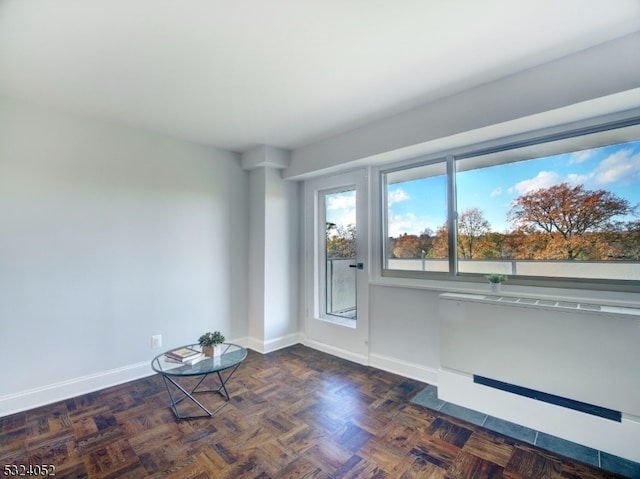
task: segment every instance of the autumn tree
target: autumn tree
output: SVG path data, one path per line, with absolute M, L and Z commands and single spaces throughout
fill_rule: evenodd
M 506 248 L 506 238 L 509 236 L 504 234 L 490 231 L 491 232 L 486 233 L 475 246 L 474 259 L 504 259 L 509 257 Z
M 497 245 L 490 244 L 493 237 L 489 238 L 490 228 L 490 223 L 485 219 L 482 211 L 477 208 L 470 208 L 461 213 L 458 219 L 458 242 L 457 249 L 459 258 L 471 259 L 480 257 L 485 258 L 495 258 Z M 449 253 L 448 238 L 448 226 L 446 222 L 437 231 L 433 239 L 432 248 L 434 258 L 448 258 Z
M 394 239 L 392 251 L 393 257 L 398 258 L 413 258 L 420 257 L 419 251 L 421 251 L 420 244 L 420 237 L 413 235 L 405 234 Z
M 476 255 L 480 243 L 490 230 L 490 223 L 485 219 L 482 211 L 477 208 L 470 208 L 461 213 L 458 219 L 458 253 L 460 258 L 473 259 Z
M 620 246 L 619 250 L 625 252 L 621 255 L 624 259 L 637 261 L 640 260 L 640 219 L 626 224 L 624 232 L 620 236 Z
M 626 222 L 620 230 L 616 231 L 608 231 L 601 234 L 607 245 L 606 258 L 611 259 L 636 261 L 640 260 L 640 220 L 633 220 L 635 221 Z
M 424 229 L 419 236 L 420 240 L 420 258 L 433 258 L 433 247 L 434 237 L 435 233 L 429 228 Z
M 356 255 L 356 230 L 355 225 L 351 224 L 346 226 L 342 225 L 336 225 L 335 223 L 327 222 L 326 229 L 326 244 L 327 258 L 354 258 Z
M 518 230 L 506 235 L 504 243 L 505 258 L 514 259 L 525 260 L 544 259 L 546 254 L 545 252 L 549 243 L 550 236 L 546 233 L 531 229 L 530 231 Z
M 448 234 L 448 227 L 446 222 L 436 232 L 435 237 L 433 241 L 433 255 L 432 253 L 433 258 L 440 259 L 447 258 L 449 257 Z
M 542 188 L 522 195 L 515 200 L 507 216 L 516 230 L 527 230 L 531 232 L 542 232 L 548 234 L 548 242 L 539 258 L 558 259 L 595 259 L 599 256 L 604 256 L 606 247 L 603 242 L 595 242 L 598 236 L 588 234 L 614 230 L 619 227 L 613 222 L 613 218 L 619 215 L 626 215 L 632 211 L 628 201 L 606 190 L 585 190 L 583 185 L 571 186 L 565 182 L 548 188 Z
M 410 234 L 406 233 L 402 234 L 397 237 L 388 237 L 388 250 L 391 258 L 423 258 L 432 257 L 433 251 L 433 231 L 427 228 L 418 235 Z

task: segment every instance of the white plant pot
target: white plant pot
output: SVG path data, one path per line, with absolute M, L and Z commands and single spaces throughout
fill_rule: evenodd
M 223 345 L 214 345 L 210 346 L 203 346 L 202 350 L 206 357 L 217 357 L 222 355 L 224 349 Z
M 501 283 L 490 283 L 492 293 L 499 293 L 501 290 Z

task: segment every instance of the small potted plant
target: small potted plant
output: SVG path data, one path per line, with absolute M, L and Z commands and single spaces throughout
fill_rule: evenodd
M 491 286 L 492 291 L 495 292 L 499 292 L 501 288 L 501 283 L 506 282 L 508 278 L 506 277 L 508 276 L 500 274 L 494 273 L 485 276 L 488 280 Z
M 208 332 L 200 336 L 198 340 L 199 344 L 202 348 L 202 350 L 205 356 L 212 357 L 220 354 L 221 349 L 220 346 L 225 341 L 225 337 L 218 331 L 212 332 Z

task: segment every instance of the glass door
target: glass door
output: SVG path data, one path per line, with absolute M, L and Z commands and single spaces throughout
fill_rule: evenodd
M 308 282 L 306 332 L 309 345 L 342 357 L 362 363 L 368 363 L 368 311 L 367 307 L 368 281 L 366 231 L 367 208 L 366 193 L 366 173 L 362 171 L 306 182 L 306 207 L 309 212 L 306 230 L 308 258 L 307 265 L 307 276 Z
M 357 233 L 356 224 L 356 191 L 352 184 L 348 189 L 342 189 L 322 191 L 318 193 L 322 212 L 319 216 L 321 223 L 318 230 L 325 224 L 325 234 L 321 239 L 324 243 L 322 250 L 324 257 L 322 261 L 323 270 L 321 273 L 323 277 L 322 284 L 324 301 L 322 315 L 324 319 L 355 327 L 357 316 L 357 299 L 356 290 L 357 278 L 356 271 L 357 265 L 356 242 Z

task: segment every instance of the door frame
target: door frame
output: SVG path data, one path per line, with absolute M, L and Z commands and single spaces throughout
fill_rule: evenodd
M 371 270 L 368 227 L 370 204 L 369 174 L 367 168 L 308 180 L 304 184 L 304 232 L 303 236 L 304 248 L 304 315 L 302 337 L 305 345 L 339 357 L 365 365 L 369 365 L 369 300 L 368 295 Z M 322 290 L 320 272 L 325 269 L 321 265 L 325 258 L 320 249 L 320 226 L 319 215 L 321 211 L 318 199 L 320 193 L 353 185 L 356 188 L 356 262 L 365 264 L 363 269 L 356 269 L 356 291 L 357 319 L 355 328 L 335 323 L 320 317 L 321 303 L 325 299 L 320 296 Z M 322 234 L 326 234 L 323 227 Z

